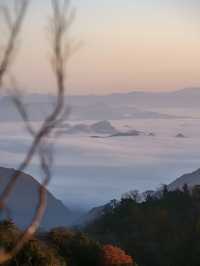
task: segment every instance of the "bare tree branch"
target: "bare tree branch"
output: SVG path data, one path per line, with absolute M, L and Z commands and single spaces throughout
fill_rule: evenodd
M 0 10 L 3 16 L 4 20 L 5 23 L 8 28 L 9 35 L 5 50 L 4 49 L 2 60 L 1 58 L 0 65 L 0 89 L 2 86 L 2 84 L 4 76 L 8 70 L 15 51 L 17 38 L 18 38 L 22 25 L 23 20 L 28 6 L 29 0 L 17 0 L 18 5 L 17 3 L 16 5 L 14 19 L 13 17 L 10 10 L 8 6 L 1 6 Z
M 14 102 L 26 125 L 28 131 L 33 137 L 32 143 L 23 161 L 16 172 L 11 178 L 0 197 L 0 208 L 5 210 L 8 199 L 22 171 L 24 171 L 33 159 L 34 155 L 38 152 L 40 160 L 40 165 L 45 177 L 39 188 L 39 198 L 38 205 L 35 211 L 35 215 L 31 223 L 25 231 L 13 249 L 9 252 L 0 253 L 0 264 L 4 263 L 14 257 L 21 249 L 24 245 L 35 233 L 40 225 L 46 206 L 46 188 L 51 178 L 51 169 L 53 161 L 52 143 L 49 143 L 49 138 L 56 132 L 56 128 L 62 123 L 64 115 L 66 116 L 65 99 L 65 84 L 66 78 L 65 67 L 70 54 L 69 51 L 67 58 L 65 55 L 65 47 L 70 47 L 69 43 L 66 38 L 66 35 L 73 19 L 74 15 L 70 8 L 70 0 L 52 0 L 53 15 L 51 21 L 52 51 L 52 59 L 51 63 L 55 75 L 57 87 L 55 107 L 43 122 L 38 131 L 35 131 L 32 127 L 29 121 L 29 116 L 25 107 L 20 97 L 16 94 L 14 98 Z M 0 77 L 0 83 L 1 81 L 1 77 L 6 72 L 9 65 L 11 53 L 9 48 L 9 53 L 5 50 L 5 57 L 4 61 Z M 19 12 L 20 16 L 20 20 L 16 20 L 15 32 L 19 32 L 25 9 L 23 9 L 23 12 Z M 13 47 L 16 39 L 17 38 L 13 37 L 11 42 Z M 23 0 L 23 4 L 28 2 Z
M 14 95 L 12 97 L 13 102 L 22 118 L 25 124 L 27 130 L 32 137 L 35 137 L 36 135 L 35 129 L 32 126 L 30 122 L 29 116 L 24 104 L 22 101 L 20 93 L 16 90 Z

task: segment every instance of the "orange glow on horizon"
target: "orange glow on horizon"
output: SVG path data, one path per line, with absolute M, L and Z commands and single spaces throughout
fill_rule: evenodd
M 200 77 L 199 73 L 200 65 L 200 35 L 194 22 L 184 18 L 168 10 L 158 13 L 149 13 L 145 10 L 141 16 L 135 12 L 135 16 L 127 15 L 123 15 L 118 11 L 113 13 L 110 18 L 107 18 L 100 23 L 99 19 L 101 12 L 97 17 L 85 17 L 84 11 L 80 9 L 73 27 L 72 36 L 75 36 L 75 40 L 81 40 L 83 44 L 79 51 L 71 60 L 68 67 L 70 92 L 71 94 L 98 93 L 96 94 L 105 93 L 136 90 L 140 89 L 145 90 L 171 90 L 189 86 L 196 86 L 200 85 Z M 23 87 L 35 91 L 53 91 L 54 83 L 51 70 L 48 63 L 49 53 L 49 44 L 45 33 L 44 26 L 47 20 L 41 19 L 38 23 L 33 15 L 25 27 L 19 56 L 17 58 L 14 70 Z

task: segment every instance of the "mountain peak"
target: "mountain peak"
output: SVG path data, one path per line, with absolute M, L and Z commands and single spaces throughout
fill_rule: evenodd
M 197 170 L 187 174 L 185 174 L 180 177 L 173 182 L 168 186 L 170 190 L 181 189 L 182 189 L 185 184 L 189 185 L 188 186 L 192 188 L 193 187 L 197 185 L 200 185 L 200 168 L 198 169 Z
M 31 221 L 38 203 L 38 190 L 40 183 L 33 177 L 27 174 L 20 172 L 19 178 L 9 198 L 8 203 L 8 207 L 12 218 L 15 223 L 21 228 L 26 227 Z M 60 201 L 53 196 L 47 189 L 46 191 L 47 201 L 47 205 L 41 226 L 42 228 L 47 229 L 60 226 L 66 226 L 71 223 L 70 218 L 72 219 L 72 214 L 70 210 Z M 6 168 L 0 167 L 0 194 L 2 192 L 15 172 L 17 170 Z

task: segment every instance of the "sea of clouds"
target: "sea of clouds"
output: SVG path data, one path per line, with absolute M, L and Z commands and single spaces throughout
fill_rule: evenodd
M 156 136 L 149 136 L 146 134 L 139 136 L 104 138 L 93 138 L 88 134 L 78 134 L 70 135 L 65 133 L 56 140 L 55 149 L 55 158 L 53 172 L 53 177 L 49 189 L 69 207 L 87 209 L 105 203 L 114 198 L 118 198 L 125 192 L 134 189 L 142 191 L 149 189 L 156 189 L 162 184 L 167 184 L 183 174 L 195 170 L 200 167 L 200 119 L 135 119 L 137 120 L 110 121 L 116 128 L 122 130 L 128 127 L 134 129 L 145 132 L 154 132 Z M 0 162 L 1 166 L 16 168 L 24 158 L 25 154 L 31 143 L 31 137 L 27 134 L 23 124 L 19 122 L 15 123 L 1 123 L 0 130 Z M 40 181 L 42 178 L 42 174 L 38 166 L 38 159 L 36 157 L 26 171 L 31 174 Z M 177 133 L 182 133 L 186 138 L 176 138 Z M 90 123 L 87 121 L 81 121 L 84 123 Z

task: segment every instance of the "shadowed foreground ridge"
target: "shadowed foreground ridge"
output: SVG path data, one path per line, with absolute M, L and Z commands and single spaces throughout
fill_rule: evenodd
M 145 201 L 137 201 L 137 198 L 129 196 L 123 199 L 113 208 L 104 213 L 104 215 L 98 218 L 87 226 L 86 230 L 89 234 L 102 243 L 111 243 L 114 245 L 118 245 L 134 258 L 139 265 L 144 266 L 200 266 L 200 188 L 198 185 L 190 189 L 186 184 L 179 190 L 169 191 L 167 186 L 164 186 L 162 193 L 147 193 Z

